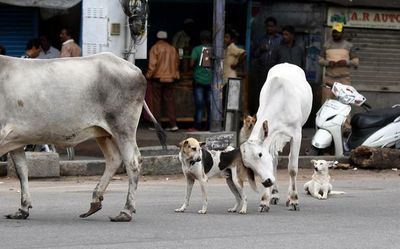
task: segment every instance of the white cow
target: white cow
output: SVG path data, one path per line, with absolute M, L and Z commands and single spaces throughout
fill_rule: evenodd
M 288 168 L 290 178 L 287 206 L 291 206 L 292 210 L 299 210 L 298 203 L 298 196 L 296 184 L 296 178 L 298 170 L 298 160 L 302 136 L 302 127 L 308 118 L 312 105 L 312 91 L 310 86 L 305 77 L 304 71 L 300 67 L 286 63 L 276 65 L 270 69 L 265 83 L 260 94 L 260 104 L 257 114 L 257 121 L 249 138 L 240 148 L 242 153 L 244 163 L 246 167 L 250 168 L 260 176 L 262 183 L 266 188 L 263 194 L 260 205 L 260 212 L 268 211 L 270 202 L 277 205 L 279 198 L 276 180 L 276 171 L 278 160 L 278 152 L 281 152 L 286 143 L 290 142 L 290 150 Z
M 4 56 L 0 56 L 0 156 L 8 152 L 14 162 L 21 185 L 21 206 L 17 212 L 5 217 L 13 219 L 26 219 L 29 215 L 31 200 L 28 184 L 28 170 L 23 147 L 27 144 L 53 144 L 61 146 L 73 146 L 90 138 L 95 138 L 103 153 L 106 161 L 105 171 L 93 193 L 91 206 L 89 211 L 80 217 L 86 217 L 101 209 L 101 204 L 105 190 L 116 171 L 123 162 L 129 179 L 129 188 L 125 207 L 113 221 L 130 221 L 135 210 L 134 197 L 138 182 L 141 165 L 140 153 L 136 141 L 136 132 L 144 101 L 146 86 L 146 81 L 140 70 L 132 64 L 110 53 L 105 53 L 86 57 L 45 60 L 21 59 Z M 156 123 L 145 103 L 145 108 Z

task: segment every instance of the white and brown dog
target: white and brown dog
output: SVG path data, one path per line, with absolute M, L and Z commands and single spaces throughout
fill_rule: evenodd
M 327 199 L 328 195 L 332 190 L 332 186 L 330 182 L 329 168 L 335 167 L 338 162 L 336 161 L 314 160 L 310 160 L 314 167 L 314 172 L 312 176 L 312 180 L 308 181 L 304 186 L 306 193 L 318 199 Z
M 248 140 L 249 137 L 257 120 L 255 115 L 253 116 L 247 115 L 243 117 L 243 125 L 240 131 L 239 136 L 239 145 L 243 143 Z
M 184 202 L 180 208 L 175 210 L 175 212 L 184 212 L 189 205 L 190 197 L 195 180 L 199 181 L 202 193 L 203 203 L 202 209 L 197 212 L 204 215 L 207 211 L 207 194 L 205 185 L 209 178 L 216 176 L 224 176 L 229 187 L 236 199 L 236 205 L 232 208 L 228 209 L 228 212 L 238 212 L 242 214 L 247 213 L 247 200 L 243 190 L 243 180 L 239 182 L 237 167 L 244 167 L 241 158 L 240 150 L 229 147 L 223 151 L 208 150 L 203 147 L 204 143 L 201 143 L 192 137 L 184 140 L 179 144 L 180 150 L 179 155 L 179 159 L 182 165 L 182 170 L 186 179 L 187 185 L 186 194 Z M 248 170 L 243 170 L 240 172 L 245 172 L 253 189 L 256 190 L 253 171 Z M 244 178 L 244 176 L 240 176 L 239 177 Z

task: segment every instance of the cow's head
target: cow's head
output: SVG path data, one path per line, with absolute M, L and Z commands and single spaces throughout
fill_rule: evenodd
M 275 182 L 275 178 L 273 172 L 273 166 L 272 157 L 269 152 L 267 147 L 263 145 L 264 141 L 268 134 L 268 122 L 264 120 L 261 130 L 257 131 L 253 129 L 253 132 L 259 132 L 259 135 L 257 139 L 250 139 L 243 143 L 240 147 L 244 165 L 260 176 L 262 183 L 265 187 L 271 187 Z

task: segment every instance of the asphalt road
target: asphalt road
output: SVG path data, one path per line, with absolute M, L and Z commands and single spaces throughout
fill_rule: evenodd
M 185 190 L 184 180 L 180 177 L 142 178 L 137 193 L 137 213 L 131 223 L 110 223 L 107 217 L 117 215 L 125 202 L 127 186 L 126 177 L 112 181 L 103 203 L 103 209 L 87 219 L 80 219 L 77 215 L 88 210 L 92 191 L 96 183 L 97 178 L 63 178 L 59 180 L 31 180 L 31 190 L 34 207 L 28 220 L 19 221 L 0 218 L 0 248 L 140 248 L 242 248 L 287 248 L 296 249 L 325 248 L 363 248 L 400 248 L 400 225 L 399 204 L 400 177 L 397 171 L 372 172 L 368 171 L 340 171 L 336 170 L 331 173 L 334 190 L 346 191 L 345 195 L 333 196 L 325 201 L 317 200 L 305 195 L 302 186 L 311 177 L 311 170 L 301 170 L 298 180 L 300 189 L 300 212 L 288 211 L 283 204 L 286 195 L 288 175 L 283 169 L 279 173 L 281 199 L 281 204 L 272 207 L 269 213 L 261 213 L 257 211 L 259 195 L 246 188 L 249 202 L 248 215 L 230 214 L 225 211 L 235 203 L 233 197 L 222 179 L 211 179 L 208 185 L 209 195 L 209 206 L 207 215 L 196 214 L 201 207 L 201 195 L 197 183 L 193 191 L 191 205 L 185 213 L 178 214 L 173 211 L 181 205 Z M 19 201 L 19 184 L 14 180 L 0 178 L 0 215 L 16 211 Z

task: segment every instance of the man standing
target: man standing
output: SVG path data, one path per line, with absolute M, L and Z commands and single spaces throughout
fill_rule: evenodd
M 305 64 L 305 54 L 304 49 L 297 45 L 295 41 L 295 30 L 293 26 L 288 25 L 282 28 L 282 42 L 278 49 L 277 56 L 277 61 L 278 63 L 282 63 L 286 62 L 289 63 L 294 64 L 300 67 L 304 70 Z
M 262 87 L 266 80 L 268 72 L 270 68 L 277 64 L 276 57 L 277 50 L 280 43 L 281 43 L 282 37 L 281 35 L 277 33 L 277 20 L 273 17 L 267 17 L 264 22 L 266 30 L 266 34 L 256 41 L 254 47 L 252 51 L 253 62 L 252 63 L 253 71 L 252 75 L 252 79 L 250 80 L 254 85 L 250 86 L 251 93 L 250 96 L 253 96 L 252 100 L 249 104 L 249 108 L 251 113 L 255 113 L 258 109 L 259 103 L 259 95 Z
M 40 59 L 49 59 L 58 58 L 60 54 L 60 51 L 52 46 L 50 44 L 46 36 L 42 36 L 39 38 L 42 50 L 41 51 L 38 57 Z
M 157 120 L 159 120 L 161 115 L 161 106 L 164 105 L 167 107 L 167 114 L 170 123 L 170 127 L 165 129 L 168 131 L 178 131 L 179 129 L 176 123 L 176 115 L 173 96 L 174 92 L 174 83 L 180 78 L 179 69 L 179 56 L 175 48 L 167 42 L 167 32 L 163 31 L 159 31 L 157 34 L 158 41 L 151 47 L 149 54 L 149 63 L 146 78 L 151 79 L 153 90 L 154 114 Z
M 194 47 L 191 53 L 191 60 L 190 64 L 193 69 L 194 67 L 193 80 L 193 90 L 195 107 L 194 122 L 194 127 L 189 129 L 189 131 L 196 131 L 202 129 L 201 125 L 205 106 L 207 111 L 207 125 L 206 130 L 208 130 L 210 126 L 210 112 L 211 88 L 212 77 L 211 62 L 211 32 L 205 30 L 200 32 L 200 37 L 201 45 Z
M 60 54 L 59 58 L 60 57 L 77 57 L 81 56 L 81 49 L 75 42 L 72 38 L 72 35 L 70 30 L 66 28 L 64 28 L 63 30 L 62 28 L 60 35 L 60 39 L 62 43 L 62 46 Z
M 224 59 L 224 84 L 226 84 L 228 80 L 228 78 L 237 78 L 237 74 L 236 70 L 237 66 L 241 64 L 245 60 L 246 56 L 246 51 L 243 49 L 236 46 L 234 42 L 238 35 L 235 30 L 226 30 L 224 37 L 225 50 L 224 51 L 225 54 Z
M 343 36 L 344 28 L 342 23 L 334 23 L 332 27 L 332 39 L 328 40 L 324 45 L 319 58 L 319 64 L 325 67 L 325 74 L 323 78 L 322 91 L 322 104 L 326 100 L 334 97 L 332 93 L 330 88 L 327 88 L 327 84 L 332 84 L 335 82 L 339 82 L 345 84 L 350 84 L 350 71 L 351 67 L 356 68 L 359 64 L 359 59 L 354 51 L 353 44 L 345 40 Z

